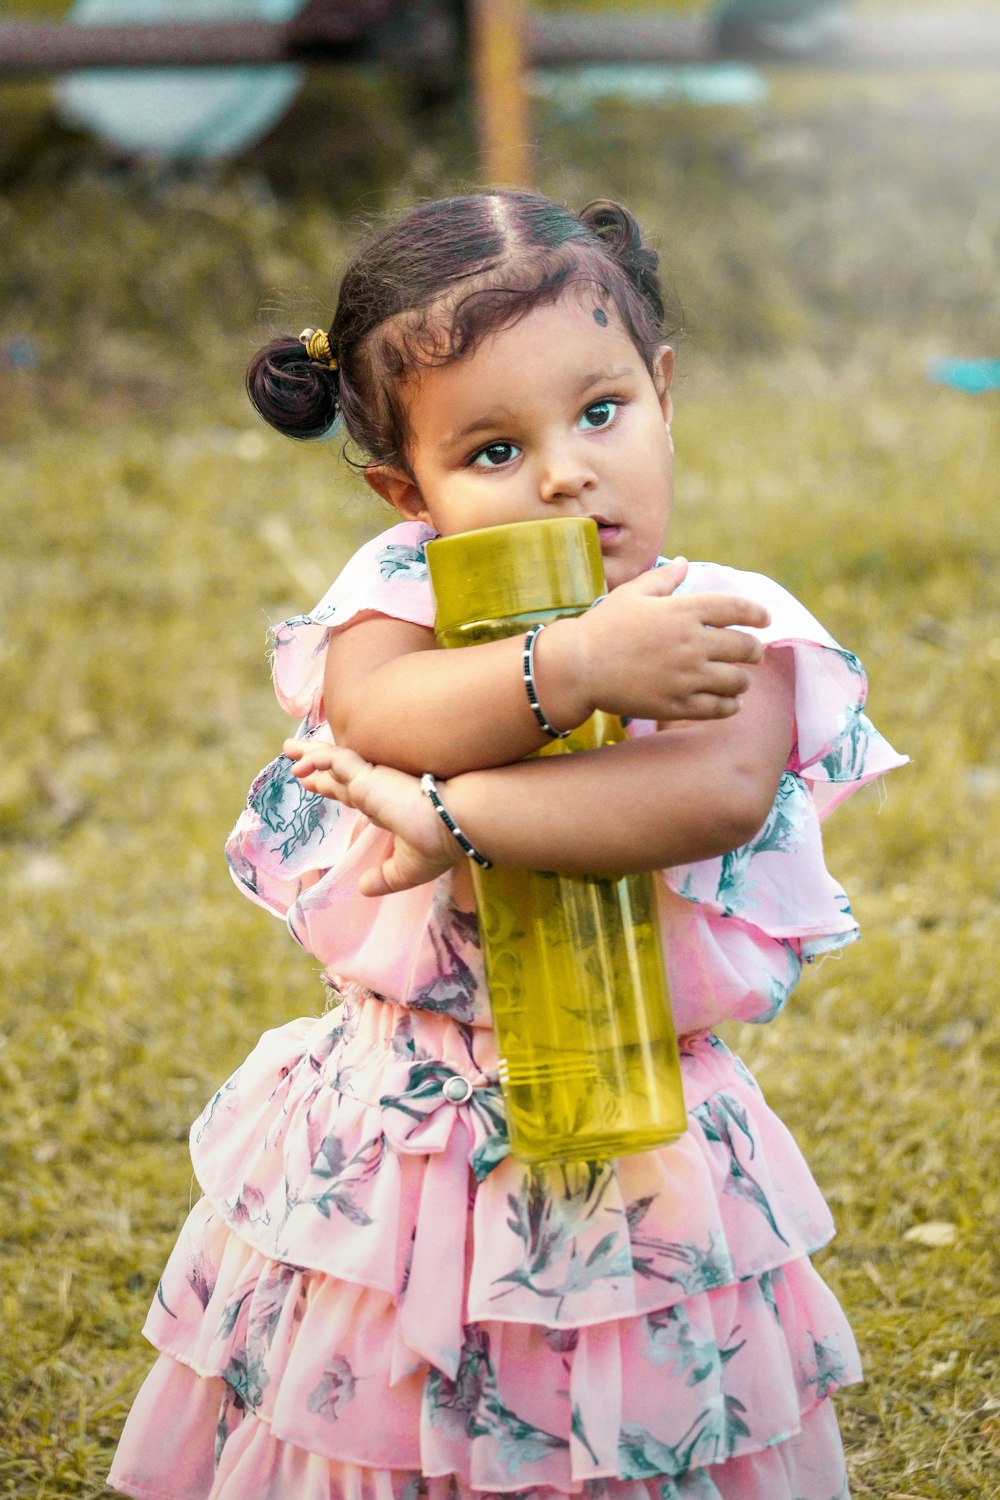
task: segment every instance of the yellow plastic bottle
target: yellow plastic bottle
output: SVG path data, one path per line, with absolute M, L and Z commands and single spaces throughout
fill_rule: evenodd
M 473 868 L 477 907 L 512 1150 L 523 1161 L 598 1160 L 642 1151 L 677 1138 L 686 1128 L 679 1060 L 664 969 L 653 875 L 641 873 L 619 878 L 575 876 L 497 867 Z M 440 646 L 456 647 L 524 633 L 534 624 L 585 611 L 605 588 L 597 527 L 590 519 L 559 518 L 483 529 L 429 542 L 426 551 L 436 602 L 436 636 Z M 615 743 L 626 736 L 620 719 L 598 712 L 568 737 L 545 745 L 538 755 L 558 755 Z

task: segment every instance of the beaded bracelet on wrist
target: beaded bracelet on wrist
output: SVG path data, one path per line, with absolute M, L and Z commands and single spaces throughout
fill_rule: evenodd
M 545 733 L 554 740 L 568 737 L 572 730 L 559 730 L 553 727 L 546 717 L 540 705 L 534 675 L 534 652 L 537 639 L 544 628 L 544 624 L 538 623 L 529 630 L 525 639 L 522 656 L 522 673 L 529 704 L 536 720 Z
M 438 793 L 435 778 L 431 773 L 423 773 L 420 782 L 421 791 L 427 796 L 442 822 L 468 857 L 482 869 L 492 868 L 492 862 L 479 852 L 450 815 Z

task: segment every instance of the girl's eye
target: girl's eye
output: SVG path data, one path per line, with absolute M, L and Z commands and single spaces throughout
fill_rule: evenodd
M 596 430 L 609 426 L 614 420 L 621 402 L 608 398 L 596 402 L 587 407 L 580 418 L 579 425 L 583 430 Z
M 514 443 L 498 441 L 490 444 L 477 452 L 471 460 L 471 466 L 482 468 L 498 468 L 508 463 L 520 451 Z

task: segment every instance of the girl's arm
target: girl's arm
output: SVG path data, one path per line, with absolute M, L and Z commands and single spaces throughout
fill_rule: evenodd
M 664 868 L 722 855 L 748 841 L 765 823 L 794 739 L 794 669 L 790 650 L 769 651 L 745 696 L 741 714 L 722 720 L 677 724 L 657 734 L 592 751 L 459 774 L 438 787 L 449 812 L 480 851 L 495 863 L 536 869 L 615 876 L 643 869 Z M 392 855 L 380 868 L 367 872 L 360 886 L 365 894 L 376 895 L 422 883 L 465 857 L 420 790 L 417 779 L 386 767 L 369 765 L 351 752 L 315 742 L 289 741 L 285 748 L 298 762 L 296 773 L 308 788 L 349 803 L 396 834 Z
M 443 776 L 516 762 L 548 741 L 529 707 L 521 669 L 522 636 L 455 650 L 437 650 L 430 629 L 376 615 L 333 635 L 328 648 L 324 688 L 327 715 L 336 740 L 373 763 L 413 773 L 427 771 Z M 538 639 L 535 655 L 536 683 L 545 715 L 556 728 L 576 727 L 596 709 L 654 720 L 709 720 L 734 715 L 751 679 L 743 664 L 759 662 L 763 649 L 755 638 L 723 627 L 736 624 L 762 628 L 769 620 L 763 606 L 727 593 L 670 596 L 687 571 L 682 561 L 648 572 L 615 590 L 596 610 L 551 624 Z

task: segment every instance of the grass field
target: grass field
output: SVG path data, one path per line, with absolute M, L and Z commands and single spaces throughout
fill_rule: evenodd
M 27 89 L 0 134 L 0 635 L 5 727 L 0 761 L 0 1493 L 41 1500 L 102 1494 L 102 1473 L 149 1355 L 137 1331 L 192 1192 L 186 1128 L 211 1090 L 266 1028 L 320 1001 L 315 965 L 240 896 L 223 869 L 222 840 L 287 725 L 269 695 L 266 623 L 308 606 L 362 538 L 387 523 L 334 453 L 286 444 L 257 424 L 241 393 L 242 366 L 268 327 L 320 322 L 352 227 L 347 211 L 365 213 L 475 176 L 452 132 L 430 121 L 416 149 L 403 119 L 381 100 L 375 127 L 381 187 L 361 177 L 358 157 L 319 147 L 294 197 L 274 189 L 281 170 L 273 142 L 236 167 L 179 176 L 128 169 L 53 128 Z M 857 1495 L 982 1500 L 994 1492 L 1000 1462 L 995 946 L 1000 890 L 1000 395 L 972 397 L 930 384 L 928 357 L 1000 354 L 1000 126 L 994 76 L 777 80 L 768 105 L 751 112 L 597 106 L 586 121 L 540 113 L 536 122 L 541 186 L 576 202 L 600 193 L 623 195 L 656 233 L 684 310 L 675 430 L 679 494 L 671 544 L 687 554 L 763 569 L 789 585 L 867 663 L 872 716 L 913 759 L 837 813 L 828 829 L 829 861 L 854 898 L 865 941 L 810 974 L 777 1026 L 733 1033 L 833 1203 L 840 1236 L 821 1259 L 864 1349 L 869 1382 L 838 1399 Z M 311 124 L 344 110 L 331 84 L 318 84 L 284 127 L 305 157 Z M 357 109 L 375 121 L 373 84 L 358 82 Z

